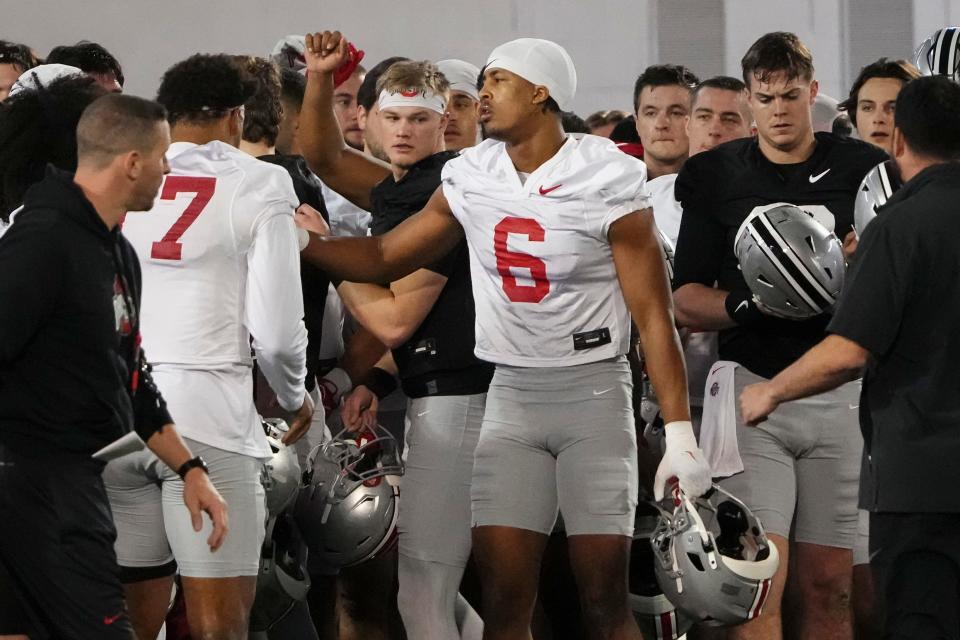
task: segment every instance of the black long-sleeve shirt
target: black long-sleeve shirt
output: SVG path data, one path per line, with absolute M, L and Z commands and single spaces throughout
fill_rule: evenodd
M 27 444 L 36 451 L 45 448 L 89 455 L 133 429 L 145 440 L 171 420 L 162 397 L 155 386 L 139 346 L 139 315 L 141 276 L 136 253 L 117 228 L 108 229 L 70 174 L 50 168 L 44 180 L 31 187 L 24 198 L 24 207 L 0 242 L 0 440 L 13 446 Z

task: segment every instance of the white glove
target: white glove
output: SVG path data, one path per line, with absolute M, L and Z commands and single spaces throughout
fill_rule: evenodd
M 665 429 L 666 450 L 656 473 L 654 485 L 654 497 L 658 501 L 663 499 L 666 484 L 674 478 L 678 479 L 680 488 L 691 499 L 705 494 L 712 486 L 711 470 L 702 451 L 698 446 L 690 421 L 676 421 L 666 424 Z

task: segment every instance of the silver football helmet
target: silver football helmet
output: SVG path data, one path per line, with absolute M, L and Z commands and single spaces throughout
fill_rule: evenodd
M 794 205 L 785 203 L 776 203 L 755 209 L 744 221 L 737 233 L 734 247 L 743 275 L 757 302 L 777 315 L 792 319 L 806 319 L 830 310 L 840 295 L 845 273 L 845 262 L 841 244 L 836 235 L 814 219 L 813 215 Z
M 282 443 L 281 439 L 288 429 L 288 425 L 281 419 L 275 418 L 261 419 L 273 455 L 271 459 L 265 463 L 261 478 L 266 493 L 267 509 L 270 517 L 275 517 L 280 514 L 295 501 L 301 480 L 301 469 L 295 450 Z
M 877 165 L 866 175 L 861 184 L 854 204 L 854 229 L 858 237 L 861 237 L 867 225 L 876 217 L 878 209 L 885 204 L 902 185 L 898 168 L 893 160 L 887 160 Z
M 278 517 L 271 517 L 268 521 L 258 572 L 255 599 L 250 612 L 250 630 L 256 632 L 269 630 L 289 613 L 297 601 L 304 601 L 311 585 L 306 563 L 308 551 L 290 514 L 283 514 Z
M 397 442 L 387 430 L 378 425 L 373 429 L 353 434 L 343 431 L 330 440 L 319 445 L 310 453 L 307 470 L 304 476 L 305 484 L 298 497 L 295 509 L 296 519 L 315 561 L 332 570 L 360 563 L 372 557 L 393 540 L 397 520 L 398 494 L 395 477 L 403 474 L 403 467 Z
M 660 510 L 650 502 L 640 501 L 638 505 L 631 553 L 629 579 L 629 604 L 644 638 L 650 640 L 678 640 L 694 625 L 694 620 L 676 609 L 659 586 L 655 570 L 655 559 L 652 552 L 651 539 L 659 520 Z
M 776 547 L 767 537 L 760 522 L 741 501 L 716 486 L 706 495 L 693 501 L 681 492 L 674 512 L 662 512 L 651 541 L 656 560 L 655 567 L 658 582 L 665 595 L 678 609 L 691 618 L 714 626 L 735 625 L 757 617 L 769 593 L 772 579 L 779 565 L 779 555 Z
M 923 76 L 944 75 L 955 81 L 960 81 L 960 27 L 946 27 L 935 32 L 923 41 L 914 53 L 915 64 Z

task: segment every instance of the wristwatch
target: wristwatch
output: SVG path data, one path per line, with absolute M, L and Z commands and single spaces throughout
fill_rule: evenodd
M 177 471 L 177 472 L 181 479 L 184 479 L 187 473 L 194 468 L 199 468 L 203 470 L 203 472 L 209 475 L 209 471 L 207 465 L 201 456 L 197 456 L 188 460 L 181 465 Z

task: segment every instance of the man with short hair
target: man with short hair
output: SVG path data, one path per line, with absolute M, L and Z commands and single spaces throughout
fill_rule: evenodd
M 171 172 L 163 183 L 156 210 L 150 215 L 133 210 L 125 217 L 124 233 L 138 250 L 146 286 L 143 313 L 143 342 L 151 356 L 155 377 L 191 446 L 205 456 L 212 479 L 230 506 L 234 534 L 215 558 L 185 535 L 186 515 L 175 503 L 182 487 L 177 478 L 159 468 L 151 455 L 133 454 L 115 461 L 108 467 L 108 489 L 119 529 L 118 556 L 124 569 L 131 609 L 143 637 L 154 637 L 165 613 L 173 569 L 179 568 L 192 636 L 223 639 L 247 638 L 249 611 L 253 601 L 266 515 L 265 495 L 261 480 L 264 461 L 273 457 L 253 401 L 252 350 L 290 426 L 282 442 L 294 444 L 309 426 L 314 406 L 304 387 L 306 336 L 299 270 L 297 233 L 292 219 L 298 203 L 287 171 L 255 159 L 237 149 L 243 128 L 244 105 L 256 86 L 229 55 L 196 55 L 172 66 L 163 76 L 157 99 L 168 108 L 173 143 L 168 153 Z
M 477 80 L 481 72 L 476 66 L 466 61 L 455 59 L 437 61 L 437 66 L 450 83 L 451 96 L 447 111 L 448 121 L 444 136 L 445 148 L 449 151 L 459 151 L 477 144 L 480 132 L 479 123 L 479 94 L 477 88 Z
M 684 209 L 675 257 L 674 296 L 679 326 L 697 330 L 719 331 L 719 358 L 731 362 L 729 379 L 716 380 L 717 396 L 774 375 L 821 338 L 830 316 L 822 314 L 804 321 L 775 318 L 758 306 L 741 273 L 732 242 L 741 224 L 752 212 L 777 202 L 789 202 L 806 210 L 829 229 L 845 234 L 853 225 L 853 202 L 863 176 L 886 155 L 864 143 L 813 131 L 811 110 L 818 91 L 811 53 L 795 35 L 779 31 L 758 38 L 742 59 L 744 81 L 749 91 L 748 100 L 759 136 L 730 142 L 689 158 L 676 180 L 675 194 Z M 851 552 L 857 529 L 856 478 L 862 442 L 857 429 L 857 382 L 852 382 L 813 401 L 792 403 L 773 415 L 764 428 L 747 429 L 733 411 L 715 417 L 716 428 L 735 430 L 743 471 L 721 482 L 752 509 L 781 553 L 781 562 L 762 616 L 731 631 L 732 638 L 776 639 L 782 637 L 780 605 L 788 568 L 795 565 L 803 613 L 799 625 L 801 637 L 847 638 L 851 636 L 849 597 L 852 561 Z M 797 554 L 795 561 L 788 561 L 788 552 Z
M 741 80 L 727 76 L 716 76 L 700 82 L 693 92 L 691 113 L 688 119 L 686 129 L 689 141 L 689 155 L 692 156 L 699 152 L 706 151 L 731 140 L 747 137 L 751 134 L 752 117 L 747 100 L 746 87 Z
M 399 504 L 399 609 L 409 637 L 427 640 L 454 640 L 461 637 L 455 615 L 459 587 L 470 552 L 470 481 L 473 459 L 492 367 L 474 356 L 473 309 L 466 243 L 462 243 L 427 267 L 383 286 L 344 282 L 337 289 L 356 321 L 392 350 L 385 368 L 373 368 L 350 398 L 355 403 L 361 395 L 368 408 L 384 391 L 377 379 L 392 382 L 392 372 L 398 372 L 405 394 L 410 398 L 406 472 L 400 484 L 404 498 Z M 378 81 L 378 113 L 384 150 L 392 162 L 388 165 L 348 148 L 337 134 L 329 102 L 330 75 L 342 61 L 344 40 L 328 33 L 307 35 L 308 83 L 301 131 L 304 155 L 329 186 L 373 214 L 371 232 L 382 236 L 424 206 L 439 185 L 442 167 L 457 154 L 444 150 L 444 136 L 448 122 L 450 84 L 438 67 L 426 62 L 399 61 L 390 66 Z M 333 52 L 321 57 L 312 52 L 325 39 L 335 45 Z M 360 424 L 347 420 L 347 427 L 359 430 Z M 479 631 L 461 636 L 479 638 Z
M 669 289 L 646 193 L 644 166 L 599 136 L 567 137 L 561 128 L 560 111 L 572 107 L 577 75 L 568 53 L 553 41 L 521 38 L 497 47 L 487 59 L 480 97 L 481 120 L 490 138 L 443 165 L 442 183 L 422 210 L 383 235 L 369 238 L 311 238 L 305 256 L 351 281 L 395 281 L 441 258 L 465 239 L 469 249 L 473 290 L 476 301 L 476 356 L 496 365 L 474 461 L 471 491 L 473 546 L 483 584 L 484 635 L 489 638 L 528 638 L 544 546 L 562 508 L 588 638 L 640 638 L 627 602 L 627 569 L 638 487 L 630 371 L 626 359 L 632 310 L 667 418 L 667 453 L 657 474 L 656 493 L 662 498 L 669 478 L 678 477 L 681 489 L 696 497 L 710 488 L 709 470 L 695 442 L 689 417 L 682 359 L 670 309 Z M 313 41 L 314 54 L 327 56 L 340 48 L 338 32 Z
M 865 230 L 825 338 L 770 381 L 746 387 L 740 398 L 744 422 L 756 424 L 775 413 L 782 403 L 821 393 L 864 375 L 860 406 L 861 427 L 865 440 L 860 481 L 860 506 L 870 510 L 870 559 L 885 610 L 884 639 L 930 640 L 960 637 L 958 598 L 960 591 L 960 503 L 956 490 L 960 477 L 956 461 L 960 454 L 960 405 L 955 370 L 960 354 L 957 264 L 960 234 L 956 208 L 960 189 L 960 87 L 943 76 L 917 78 L 905 84 L 896 101 L 892 154 L 905 182 Z
M 661 176 L 676 173 L 688 156 L 688 140 L 685 126 L 690 110 L 691 93 L 699 80 L 690 70 L 681 65 L 666 64 L 647 67 L 635 82 L 633 98 L 637 129 L 644 151 L 643 160 L 647 167 L 648 177 L 651 181 Z
M 115 57 L 100 44 L 87 41 L 81 41 L 74 45 L 62 45 L 53 48 L 45 60 L 46 64 L 58 63 L 77 67 L 95 79 L 107 91 L 119 93 L 123 91 L 124 76 L 120 63 Z
M 361 66 L 357 66 L 353 73 L 344 81 L 335 88 L 334 97 L 334 108 L 343 137 L 347 144 L 355 149 L 362 150 L 364 146 L 363 131 L 358 123 L 359 113 L 357 98 L 357 94 L 366 74 L 366 70 Z
M 0 407 L 0 572 L 12 579 L 17 602 L 0 601 L 0 633 L 28 633 L 30 637 L 134 639 L 126 609 L 114 545 L 116 533 L 101 475 L 105 455 L 97 452 L 119 439 L 135 444 L 134 429 L 165 468 L 184 483 L 180 500 L 187 506 L 186 536 L 214 552 L 226 539 L 226 505 L 208 478 L 203 463 L 179 436 L 140 345 L 141 278 L 135 250 L 120 232 L 119 224 L 128 210 L 150 210 L 168 167 L 165 155 L 170 141 L 165 109 L 154 102 L 128 96 L 104 96 L 88 106 L 77 126 L 78 167 L 75 176 L 53 169 L 26 193 L 23 218 L 18 218 L 0 244 Z M 213 525 L 203 523 L 201 510 L 209 513 Z

